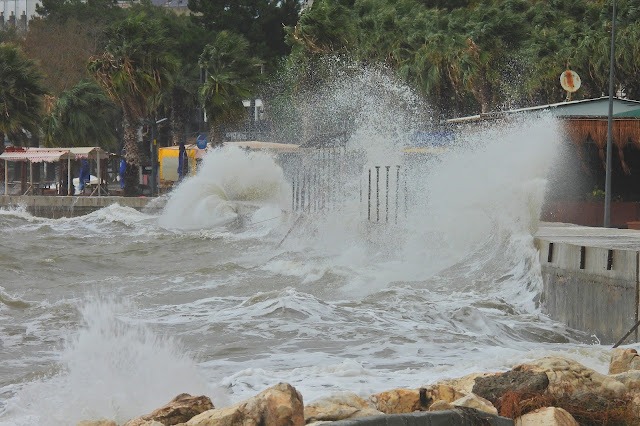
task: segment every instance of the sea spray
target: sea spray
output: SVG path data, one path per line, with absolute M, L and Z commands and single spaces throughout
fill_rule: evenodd
M 225 400 L 221 393 L 207 386 L 195 364 L 179 345 L 175 339 L 158 335 L 134 318 L 135 305 L 124 302 L 118 302 L 111 298 L 92 296 L 80 307 L 81 325 L 79 329 L 71 332 L 60 354 L 60 367 L 57 373 L 26 384 L 17 394 L 8 412 L 17 416 L 14 424 L 65 425 L 74 424 L 83 419 L 112 419 L 120 423 L 137 416 L 145 414 L 162 405 L 180 393 L 216 395 Z M 33 414 L 26 418 L 18 414 L 26 410 Z
M 315 95 L 313 118 L 319 121 L 315 127 L 324 131 L 315 138 L 337 133 L 341 122 L 349 132 L 343 150 L 336 155 L 330 139 L 325 136 L 328 146 L 317 143 L 317 148 L 331 151 L 333 167 L 328 168 L 323 155 L 309 155 L 304 168 L 308 176 L 327 175 L 333 193 L 327 195 L 332 203 L 319 211 L 299 211 L 303 218 L 284 243 L 284 249 L 292 251 L 316 250 L 317 256 L 328 257 L 326 266 L 299 268 L 289 262 L 278 261 L 267 266 L 269 270 L 291 273 L 290 269 L 305 270 L 352 268 L 365 273 L 347 287 L 350 294 L 363 295 L 383 289 L 395 281 L 422 281 L 468 258 L 476 264 L 465 263 L 472 271 L 482 269 L 481 261 L 500 264 L 500 270 L 508 271 L 526 250 L 527 263 L 534 271 L 525 287 L 535 294 L 540 282 L 532 239 L 540 216 L 549 170 L 556 159 L 561 139 L 556 120 L 548 115 L 513 116 L 508 120 L 478 123 L 461 129 L 449 124 L 443 131 L 424 113 L 429 111 L 407 87 L 399 84 L 379 69 L 364 68 L 360 73 L 343 73 Z M 419 152 L 402 152 L 414 146 L 419 131 L 437 139 L 438 149 Z M 491 253 L 489 257 L 475 255 L 478 250 Z M 342 165 L 342 160 L 355 160 L 358 164 Z M 523 250 L 504 250 L 514 244 Z M 340 121 L 335 118 L 341 116 L 350 118 Z M 530 292 L 526 299 L 536 298 Z
M 188 178 L 177 187 L 171 194 L 159 220 L 161 226 L 171 229 L 198 229 L 216 227 L 233 221 L 246 210 L 251 211 L 266 205 L 284 206 L 288 202 L 289 190 L 281 169 L 275 162 L 271 155 L 261 152 L 248 152 L 236 147 L 222 147 L 213 150 L 206 155 L 198 169 L 197 174 Z

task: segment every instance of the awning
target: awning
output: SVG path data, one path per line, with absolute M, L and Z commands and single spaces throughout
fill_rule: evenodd
M 11 161 L 25 161 L 33 163 L 46 162 L 50 163 L 59 161 L 63 159 L 74 158 L 72 154 L 67 150 L 58 150 L 43 148 L 45 149 L 35 148 L 25 148 L 24 150 L 18 151 L 6 151 L 0 154 L 0 160 Z
M 69 148 L 63 148 L 69 150 L 73 154 L 75 159 L 103 159 L 108 158 L 108 153 L 99 147 L 71 147 Z

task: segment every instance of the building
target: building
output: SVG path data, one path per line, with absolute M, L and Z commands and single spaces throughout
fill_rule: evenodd
M 40 0 L 0 0 L 0 29 L 4 29 L 8 26 L 16 26 L 20 29 L 26 30 L 28 23 L 36 14 L 36 6 L 40 4 Z
M 542 220 L 572 223 L 590 226 L 601 226 L 603 222 L 606 152 L 608 136 L 608 119 L 609 97 L 571 101 L 525 108 L 487 113 L 447 120 L 447 124 L 461 132 L 492 120 L 507 120 L 516 115 L 550 114 L 558 118 L 562 130 L 563 142 L 559 148 L 548 182 L 547 203 L 542 215 Z M 612 154 L 612 203 L 611 218 L 613 227 L 626 227 L 629 222 L 640 221 L 640 101 L 618 98 L 613 98 Z

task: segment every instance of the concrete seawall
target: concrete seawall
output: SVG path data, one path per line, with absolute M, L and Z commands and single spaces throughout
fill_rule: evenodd
M 72 217 L 84 215 L 116 203 L 122 206 L 130 207 L 140 211 L 144 210 L 152 213 L 160 210 L 163 206 L 156 202 L 152 202 L 157 198 L 139 197 L 127 197 L 107 196 L 101 197 L 79 196 L 18 196 L 2 195 L 0 198 L 0 208 L 17 208 L 22 207 L 35 216 L 49 218 Z
M 611 229 L 561 225 L 542 226 L 536 236 L 536 245 L 538 246 L 544 284 L 542 298 L 543 309 L 551 318 L 563 322 L 572 328 L 593 334 L 603 344 L 614 344 L 638 321 L 639 314 L 640 276 L 640 232 L 632 230 Z M 637 332 L 626 339 L 625 343 L 638 342 Z

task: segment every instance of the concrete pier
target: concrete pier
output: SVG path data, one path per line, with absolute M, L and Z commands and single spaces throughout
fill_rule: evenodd
M 550 317 L 566 324 L 572 328 L 593 334 L 603 344 L 614 344 L 639 320 L 640 288 L 640 230 L 596 228 L 563 224 L 543 223 L 537 232 L 535 241 L 538 248 L 544 284 L 542 298 L 543 309 Z M 625 343 L 638 342 L 637 332 L 627 338 Z
M 116 203 L 122 206 L 130 207 L 140 211 L 144 210 L 152 213 L 158 211 L 163 206 L 158 203 L 150 203 L 157 198 L 149 197 L 128 197 L 106 196 L 97 197 L 89 196 L 20 196 L 2 195 L 0 198 L 0 208 L 15 208 L 24 207 L 27 211 L 35 216 L 49 218 L 72 217 L 84 215 Z

